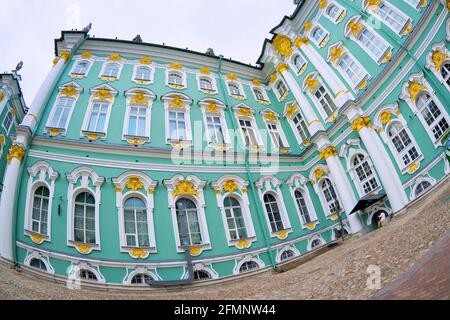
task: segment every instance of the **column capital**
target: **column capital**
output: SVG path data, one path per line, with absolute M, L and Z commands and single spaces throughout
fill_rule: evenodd
M 25 148 L 19 145 L 14 145 L 10 147 L 9 152 L 6 157 L 7 159 L 8 164 L 10 164 L 12 159 L 14 158 L 20 161 L 21 162 L 23 161 L 25 154 Z
M 324 160 L 329 159 L 327 158 L 332 157 L 337 156 L 337 152 L 335 147 L 333 146 L 329 146 L 320 152 L 320 158 Z
M 359 117 L 355 119 L 352 123 L 352 126 L 351 126 L 354 131 L 358 132 L 362 129 L 371 127 L 371 120 L 370 118 L 366 116 L 367 117 Z
M 286 71 L 288 71 L 288 66 L 284 63 L 279 63 L 276 68 L 276 71 L 280 73 L 281 74 Z
M 308 45 L 309 43 L 309 39 L 306 37 L 297 37 L 295 41 L 294 40 L 294 45 L 299 48 L 303 45 Z
M 64 63 L 67 63 L 71 55 L 71 52 L 69 51 L 61 51 L 59 57 L 57 57 L 53 60 L 53 64 L 56 65 L 59 61 L 62 58 L 64 61 Z

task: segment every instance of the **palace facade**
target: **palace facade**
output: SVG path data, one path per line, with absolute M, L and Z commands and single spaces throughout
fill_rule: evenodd
M 56 39 L 54 64 L 28 109 L 23 101 L 16 73 L 0 76 L 0 177 L 3 181 L 0 205 L 0 254 L 2 259 L 20 264 L 25 270 L 60 280 L 81 280 L 89 284 L 123 287 L 144 285 L 175 284 L 231 278 L 279 266 L 335 242 L 340 236 L 368 232 L 447 181 L 450 168 L 446 155 L 450 122 L 450 31 L 449 2 L 436 0 L 302 0 L 293 15 L 284 17 L 264 45 L 256 67 L 226 59 L 209 50 L 206 54 L 144 42 L 138 37 L 131 41 L 90 37 L 88 27 L 82 31 L 63 31 L 60 39 Z

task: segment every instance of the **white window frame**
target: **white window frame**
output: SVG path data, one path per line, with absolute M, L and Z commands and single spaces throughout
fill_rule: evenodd
M 308 38 L 319 48 L 321 48 L 325 46 L 328 41 L 326 39 L 330 37 L 330 32 L 329 32 L 319 23 L 315 23 L 314 25 L 309 32 L 309 36 Z M 324 32 L 324 36 L 319 40 L 315 39 L 313 36 L 314 31 L 319 28 Z
M 357 149 L 352 148 L 349 152 L 347 159 L 347 166 L 349 174 L 353 181 L 355 185 L 359 195 L 361 198 L 365 196 L 370 193 L 378 193 L 382 188 L 376 169 L 369 155 L 364 150 L 360 149 L 356 150 Z M 364 158 L 363 162 L 367 162 L 369 167 L 372 172 L 371 176 L 366 178 L 365 182 L 367 182 L 373 177 L 376 181 L 377 187 L 368 193 L 364 192 L 363 182 L 359 178 L 355 167 L 353 163 L 354 159 L 361 154 Z
M 183 69 L 176 69 L 168 68 L 170 69 L 166 69 L 166 86 L 171 88 L 174 89 L 180 90 L 187 89 L 187 76 Z M 180 85 L 172 84 L 169 83 L 169 78 L 171 74 L 178 74 L 181 78 L 182 82 Z
M 91 69 L 94 63 L 92 60 L 88 59 L 76 59 L 74 63 L 70 72 L 70 76 L 72 77 L 79 78 L 83 78 L 88 76 Z M 77 68 L 78 64 L 82 62 L 84 62 L 88 63 L 88 66 L 85 73 L 84 74 L 74 73 Z
M 333 115 L 334 115 L 338 112 L 339 108 L 333 94 L 330 91 L 323 80 L 322 80 L 317 72 L 313 72 L 304 79 L 303 86 L 303 91 L 306 92 L 315 105 L 323 120 L 329 122 L 333 119 Z M 315 94 L 322 87 L 329 96 L 333 103 L 335 108 L 331 114 L 327 115 L 326 111 L 319 100 Z M 312 80 L 316 80 L 318 81 L 317 85 L 313 88 L 309 88 L 307 82 L 308 78 Z
M 42 262 L 46 267 L 46 272 L 51 275 L 54 275 L 55 273 L 54 269 L 50 262 L 49 257 L 43 255 L 39 252 L 33 251 L 31 252 L 27 250 L 27 255 L 25 259 L 24 260 L 24 265 L 29 267 L 30 268 L 34 268 L 31 264 L 32 260 L 36 259 L 42 261 Z M 44 272 L 44 270 L 40 269 L 39 270 L 39 271 Z
M 152 113 L 153 103 L 156 98 L 155 94 L 149 90 L 139 89 L 128 90 L 125 94 L 126 98 L 126 108 L 123 127 L 122 140 L 127 140 L 134 138 L 141 138 L 145 142 L 151 142 L 151 127 Z M 139 108 L 145 108 L 146 110 L 145 135 L 143 136 L 130 135 L 128 131 L 129 129 L 129 118 L 131 113 L 131 109 L 136 107 Z M 146 102 L 142 103 L 134 103 L 133 100 L 137 94 L 142 94 Z
M 272 89 L 277 98 L 279 102 L 283 102 L 288 96 L 290 91 L 288 86 L 284 80 L 285 79 L 279 78 L 273 84 Z M 280 95 L 279 91 L 278 90 L 278 85 L 279 83 L 283 83 L 286 89 L 286 92 L 283 94 L 285 95 Z
M 224 103 L 219 100 L 213 99 L 202 99 L 199 103 L 202 112 L 206 138 L 208 145 L 214 147 L 220 147 L 224 146 L 227 147 L 231 146 L 231 140 L 229 131 L 225 117 L 225 109 L 226 107 Z M 219 117 L 220 119 L 224 141 L 224 144 L 216 143 L 212 142 L 210 137 L 208 133 L 208 128 L 207 117 L 211 117 L 209 116 L 215 117 Z M 208 109 L 210 104 L 214 104 L 217 108 L 217 112 Z
M 12 128 L 15 123 L 16 125 L 15 110 L 12 108 L 10 108 L 6 113 L 4 118 L 3 119 L 2 123 L 2 127 L 7 135 L 9 135 Z M 5 126 L 5 123 L 8 118 L 9 115 L 12 118 L 8 127 Z
M 291 148 L 285 134 L 280 122 L 279 117 L 279 115 L 275 112 L 269 109 L 266 109 L 262 111 L 262 116 L 272 144 L 273 148 L 278 151 L 282 148 L 286 148 L 289 149 Z M 271 128 L 270 130 L 269 125 L 275 125 L 277 128 L 278 133 L 282 142 L 283 146 L 277 146 L 277 143 L 275 142 L 273 137 L 271 133 Z M 277 119 L 275 121 L 266 119 L 265 114 L 267 113 L 272 113 L 276 115 L 277 115 Z
M 197 80 L 198 90 L 206 94 L 217 94 L 218 92 L 216 79 L 213 77 L 208 75 L 202 74 L 197 74 L 196 78 Z M 205 79 L 211 82 L 211 86 L 212 88 L 211 90 L 203 89 L 201 87 L 201 80 L 204 79 Z
M 103 80 L 104 79 L 110 81 L 118 80 L 120 79 L 123 68 L 123 63 L 118 61 L 112 61 L 108 60 L 104 62 L 101 70 L 99 76 L 99 78 Z M 119 66 L 118 73 L 116 77 L 112 76 L 108 76 L 104 74 L 106 70 L 107 65 L 111 63 L 114 63 L 118 65 Z
M 400 36 L 402 36 L 408 26 L 412 22 L 411 18 L 401 11 L 395 6 L 390 2 L 385 0 L 382 0 L 376 8 L 374 12 L 371 8 L 366 1 L 362 1 L 363 10 L 371 14 L 377 18 L 378 20 L 384 24 L 394 32 Z M 400 30 L 396 30 L 393 26 L 385 21 L 378 13 L 379 10 L 381 5 L 385 5 L 387 7 L 392 11 L 393 11 L 404 19 L 405 19 L 405 23 L 401 28 Z
M 270 100 L 267 94 L 267 91 L 261 86 L 259 86 L 251 85 L 250 88 L 254 97 L 255 101 L 264 105 L 266 105 L 270 104 Z M 263 100 L 258 99 L 257 94 L 256 96 L 255 90 L 259 90 L 261 93 L 263 97 Z
M 297 200 L 295 194 L 296 191 L 300 191 L 302 193 L 306 203 L 308 213 L 311 219 L 311 223 L 319 224 L 319 220 L 310 195 L 309 190 L 307 186 L 308 180 L 304 176 L 299 173 L 294 173 L 286 182 L 286 184 L 289 188 L 299 219 L 303 229 L 308 229 L 307 224 L 304 220 L 300 210 L 298 207 Z
M 303 74 L 305 72 L 308 65 L 308 61 L 303 55 L 300 51 L 295 49 L 291 59 L 289 59 L 288 63 L 292 70 L 296 70 L 297 75 L 299 76 Z M 304 62 L 301 68 L 298 68 L 295 63 L 295 59 L 299 56 Z
M 258 147 L 261 148 L 264 146 L 261 135 L 254 116 L 254 110 L 251 108 L 245 105 L 239 105 L 234 108 L 236 120 L 238 124 L 242 143 L 243 146 L 250 149 Z M 254 132 L 257 144 L 258 145 L 252 145 L 246 146 L 245 141 L 245 136 L 244 132 L 240 123 L 240 120 L 249 121 Z M 252 114 L 251 116 L 240 116 L 238 110 L 241 108 L 247 109 L 251 110 Z
M 414 181 L 414 183 L 412 187 L 411 186 L 410 200 L 412 201 L 425 195 L 430 190 L 431 190 L 436 183 L 436 180 L 428 176 L 424 175 L 417 177 Z M 431 187 L 426 190 L 420 194 L 418 195 L 416 195 L 417 188 L 422 182 L 427 182 L 431 184 Z
M 228 95 L 238 100 L 246 100 L 247 98 L 244 88 L 241 82 L 236 80 L 226 80 L 226 86 L 228 93 Z M 239 90 L 240 94 L 239 96 L 232 94 L 230 88 L 230 84 L 233 85 L 235 85 Z
M 78 281 L 84 283 L 91 283 L 95 284 L 97 283 L 101 284 L 105 284 L 106 280 L 99 270 L 99 266 L 94 266 L 90 264 L 83 262 L 79 262 L 81 263 L 75 265 L 73 261 L 70 267 L 69 266 L 68 275 L 68 279 L 69 279 L 73 281 Z M 85 280 L 80 278 L 79 274 L 82 270 L 86 270 L 91 272 L 96 276 L 97 280 L 98 281 L 91 281 Z
M 335 1 L 330 1 L 325 9 L 324 8 L 323 14 L 325 17 L 335 24 L 339 23 L 341 19 L 340 18 L 347 13 L 347 10 Z M 328 11 L 331 5 L 333 5 L 340 9 L 340 13 L 338 14 L 336 18 L 334 18 L 328 14 Z
M 192 133 L 191 124 L 190 111 L 192 100 L 188 97 L 184 95 L 178 94 L 169 94 L 162 97 L 163 102 L 164 100 L 165 122 L 165 138 L 166 144 L 170 144 L 180 142 L 190 144 L 192 144 Z M 183 112 L 184 116 L 186 135 L 186 140 L 181 140 L 171 139 L 170 132 L 169 118 L 169 114 L 171 111 L 178 112 Z M 177 96 L 181 98 L 183 105 L 181 108 L 176 107 L 172 106 L 172 102 Z
M 299 145 L 305 145 L 305 144 L 311 136 L 311 135 L 308 128 L 309 126 L 308 122 L 307 122 L 306 118 L 299 107 L 298 107 L 297 103 L 292 102 L 288 102 L 285 106 L 285 110 L 284 115 L 286 117 L 289 124 L 296 138 Z M 299 113 L 305 123 L 308 130 L 307 131 L 308 135 L 307 133 L 308 138 L 305 140 L 303 140 L 293 120 Z M 286 113 L 287 108 L 291 105 L 296 105 L 297 107 L 297 111 L 290 118 Z
M 259 271 L 265 268 L 265 264 L 264 263 L 259 257 L 260 256 L 255 256 L 247 255 L 249 256 L 245 256 L 242 260 L 235 260 L 235 267 L 233 271 L 234 276 L 235 275 L 239 275 L 246 274 Z M 240 272 L 240 269 L 245 262 L 255 262 L 258 266 L 260 268 L 244 272 Z
M 447 82 L 446 79 L 443 78 L 442 73 L 442 69 L 444 64 L 450 64 L 450 52 L 447 48 L 445 44 L 445 42 L 443 42 L 433 45 L 432 50 L 432 51 L 428 53 L 426 63 L 426 68 L 432 71 L 437 78 L 447 89 L 450 93 L 450 86 Z M 435 51 L 438 51 L 445 55 L 447 55 L 447 57 L 442 63 L 439 69 L 440 70 L 437 70 L 432 58 Z M 450 76 L 450 69 L 449 71 L 449 78 Z
M 421 2 L 423 1 L 419 0 L 404 0 L 405 2 L 418 11 L 420 11 L 422 7 L 423 8 L 425 7 L 421 6 Z M 417 1 L 417 3 L 415 6 L 413 2 L 413 1 Z
M 155 70 L 152 66 L 145 64 L 136 64 L 133 70 L 132 81 L 138 84 L 143 84 L 145 85 L 154 83 Z M 137 77 L 138 71 L 141 68 L 145 68 L 149 69 L 150 73 L 150 79 L 146 80 L 139 79 L 135 78 Z

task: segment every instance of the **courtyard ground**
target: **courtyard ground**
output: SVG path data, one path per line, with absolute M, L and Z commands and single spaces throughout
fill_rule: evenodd
M 280 273 L 269 271 L 246 278 L 199 287 L 188 287 L 142 291 L 123 292 L 103 290 L 69 290 L 64 285 L 40 279 L 25 272 L 18 272 L 4 263 L 0 263 L 0 298 L 9 299 L 197 299 L 370 299 L 450 299 L 450 183 L 448 179 L 447 182 L 413 205 L 403 214 L 397 216 L 387 225 L 372 233 L 349 239 L 335 248 L 288 271 Z M 378 267 L 381 273 L 381 286 L 376 288 L 376 281 L 372 281 L 371 274 L 367 272 L 369 265 L 373 271 Z

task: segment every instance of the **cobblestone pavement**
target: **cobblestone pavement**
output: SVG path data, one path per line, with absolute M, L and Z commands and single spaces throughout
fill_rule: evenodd
M 450 183 L 448 182 L 414 205 L 404 214 L 397 216 L 388 224 L 375 232 L 347 240 L 341 245 L 291 270 L 282 273 L 266 272 L 246 278 L 208 286 L 161 289 L 136 292 L 69 290 L 63 285 L 37 279 L 32 275 L 22 272 L 20 273 L 0 263 L 0 294 L 9 299 L 278 299 L 369 299 L 375 297 L 379 289 L 371 289 L 367 286 L 369 275 L 367 270 L 370 265 L 379 266 L 381 273 L 381 289 L 388 288 L 394 280 L 398 279 L 424 258 L 429 250 L 450 228 Z M 441 263 L 447 262 L 448 272 L 448 251 L 445 255 L 439 255 L 434 259 L 427 260 L 415 277 L 411 277 L 396 292 L 406 292 L 414 287 L 408 298 L 419 298 L 419 289 L 423 289 L 420 298 L 448 298 L 450 289 L 447 275 L 442 270 L 429 283 L 427 269 L 445 268 Z M 394 293 L 383 297 L 388 298 L 404 297 Z M 435 286 L 442 286 L 439 292 L 433 291 Z M 424 294 L 427 290 L 435 293 Z

